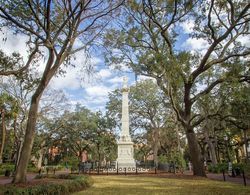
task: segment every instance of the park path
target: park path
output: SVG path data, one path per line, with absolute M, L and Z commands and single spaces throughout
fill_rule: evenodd
M 242 176 L 232 177 L 231 177 L 226 174 L 225 175 L 225 181 L 236 183 L 244 185 L 244 181 Z M 209 179 L 218 180 L 224 181 L 223 176 L 222 174 L 208 173 L 207 176 Z M 246 179 L 246 185 L 249 186 L 250 186 L 250 181 L 247 177 Z
M 230 182 L 236 183 L 244 185 L 244 181 L 242 176 L 232 177 L 227 174 L 225 174 L 225 181 Z M 224 181 L 222 180 L 224 180 L 223 175 L 222 173 L 216 174 L 218 173 L 207 173 L 207 178 L 214 180 Z M 193 173 L 189 171 L 185 171 L 184 174 L 185 175 L 191 175 L 189 176 L 193 175 Z M 250 186 L 250 178 L 246 178 L 246 185 L 249 186 Z

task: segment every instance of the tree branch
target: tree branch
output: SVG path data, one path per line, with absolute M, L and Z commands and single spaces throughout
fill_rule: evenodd
M 28 57 L 28 61 L 26 62 L 25 66 L 24 66 L 21 68 L 17 70 L 7 71 L 0 71 L 0 75 L 5 76 L 13 75 L 17 76 L 23 72 L 23 71 L 27 70 L 34 58 L 36 53 L 38 52 L 38 48 L 39 46 L 36 40 L 35 42 L 35 47 L 34 49 Z
M 191 102 L 194 102 L 202 96 L 208 94 L 214 87 L 223 82 L 227 80 L 223 78 L 220 79 L 218 79 L 210 84 L 207 88 L 202 91 L 194 96 L 195 97 L 191 98 Z

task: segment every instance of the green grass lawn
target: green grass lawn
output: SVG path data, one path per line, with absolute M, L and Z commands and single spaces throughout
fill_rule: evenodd
M 134 195 L 140 194 L 144 195 L 171 194 L 178 194 L 182 195 L 191 194 L 197 194 L 201 195 L 212 194 L 225 194 L 227 195 L 232 194 L 236 195 L 243 194 L 250 194 L 250 187 L 246 187 L 242 185 L 227 182 L 210 180 L 205 178 L 180 178 L 165 178 L 153 177 L 131 176 L 93 176 L 94 181 L 94 185 L 88 189 L 84 191 L 73 194 L 76 195 L 81 195 L 79 194 L 90 195 L 102 194 L 107 195 L 125 195 L 129 194 Z

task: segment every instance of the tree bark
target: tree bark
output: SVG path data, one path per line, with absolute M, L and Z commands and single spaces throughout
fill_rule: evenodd
M 208 147 L 211 157 L 212 164 L 215 165 L 218 163 L 216 155 L 215 147 L 210 138 L 209 139 L 209 135 L 207 127 L 206 126 L 204 130 L 205 139 L 208 145 Z
M 3 108 L 1 111 L 2 124 L 1 127 L 2 130 L 1 135 L 2 133 L 1 138 L 0 154 L 0 164 L 2 164 L 3 160 L 3 154 L 5 143 L 6 133 L 5 118 L 5 111 Z
M 208 143 L 207 141 L 209 149 L 211 157 L 211 160 L 213 165 L 217 165 L 218 163 L 216 155 L 216 153 L 214 145 L 210 139 L 208 139 Z
M 39 155 L 37 164 L 37 168 L 40 169 L 41 169 L 42 165 L 43 155 L 44 157 L 44 152 L 45 148 L 44 150 L 45 142 L 46 141 L 42 141 L 41 145 L 40 146 L 40 150 L 38 152 Z
M 16 173 L 14 178 L 13 183 L 25 183 L 26 181 L 26 177 L 28 164 L 30 159 L 30 155 L 32 150 L 34 139 L 36 122 L 37 118 L 37 114 L 39 102 L 41 95 L 36 98 L 32 97 L 32 99 L 28 117 L 28 119 L 24 141 L 21 153 L 17 167 Z
M 196 136 L 193 130 L 189 128 L 186 132 L 188 143 L 190 155 L 193 166 L 193 171 L 194 175 L 201 176 L 205 177 L 206 176 L 204 168 L 202 159 L 201 154 Z
M 248 157 L 249 159 L 248 152 L 248 148 L 247 150 L 248 146 L 247 133 L 247 129 L 244 129 L 243 132 L 244 138 L 244 142 L 245 148 L 244 146 L 246 160 L 244 161 L 248 162 Z
M 159 130 L 158 128 L 154 128 L 153 131 L 153 155 L 154 163 L 155 167 L 158 167 L 158 150 L 159 146 L 158 148 L 159 142 Z
M 15 171 L 16 173 L 18 163 L 19 163 L 20 158 L 23 144 L 23 140 L 21 137 L 20 140 L 17 146 L 18 146 L 17 155 L 15 165 Z
M 25 183 L 26 181 L 26 177 L 28 164 L 29 162 L 32 149 L 34 140 L 35 132 L 39 102 L 44 91 L 49 82 L 57 69 L 51 69 L 51 67 L 54 62 L 54 57 L 53 49 L 49 49 L 49 57 L 47 62 L 46 67 L 41 80 L 36 90 L 31 99 L 31 103 L 29 111 L 27 124 L 24 139 L 23 145 L 19 161 L 17 167 L 15 176 L 12 182 L 15 183 Z M 58 64 L 54 65 L 56 68 Z

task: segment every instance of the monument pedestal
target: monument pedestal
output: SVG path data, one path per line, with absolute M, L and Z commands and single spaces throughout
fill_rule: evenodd
M 132 168 L 131 169 L 136 167 L 136 164 L 133 155 L 134 157 L 134 153 L 133 142 L 129 141 L 131 142 L 123 141 L 119 141 L 118 144 L 118 149 L 117 168 L 122 168 L 123 170 L 125 167 L 128 171 L 128 168 Z

